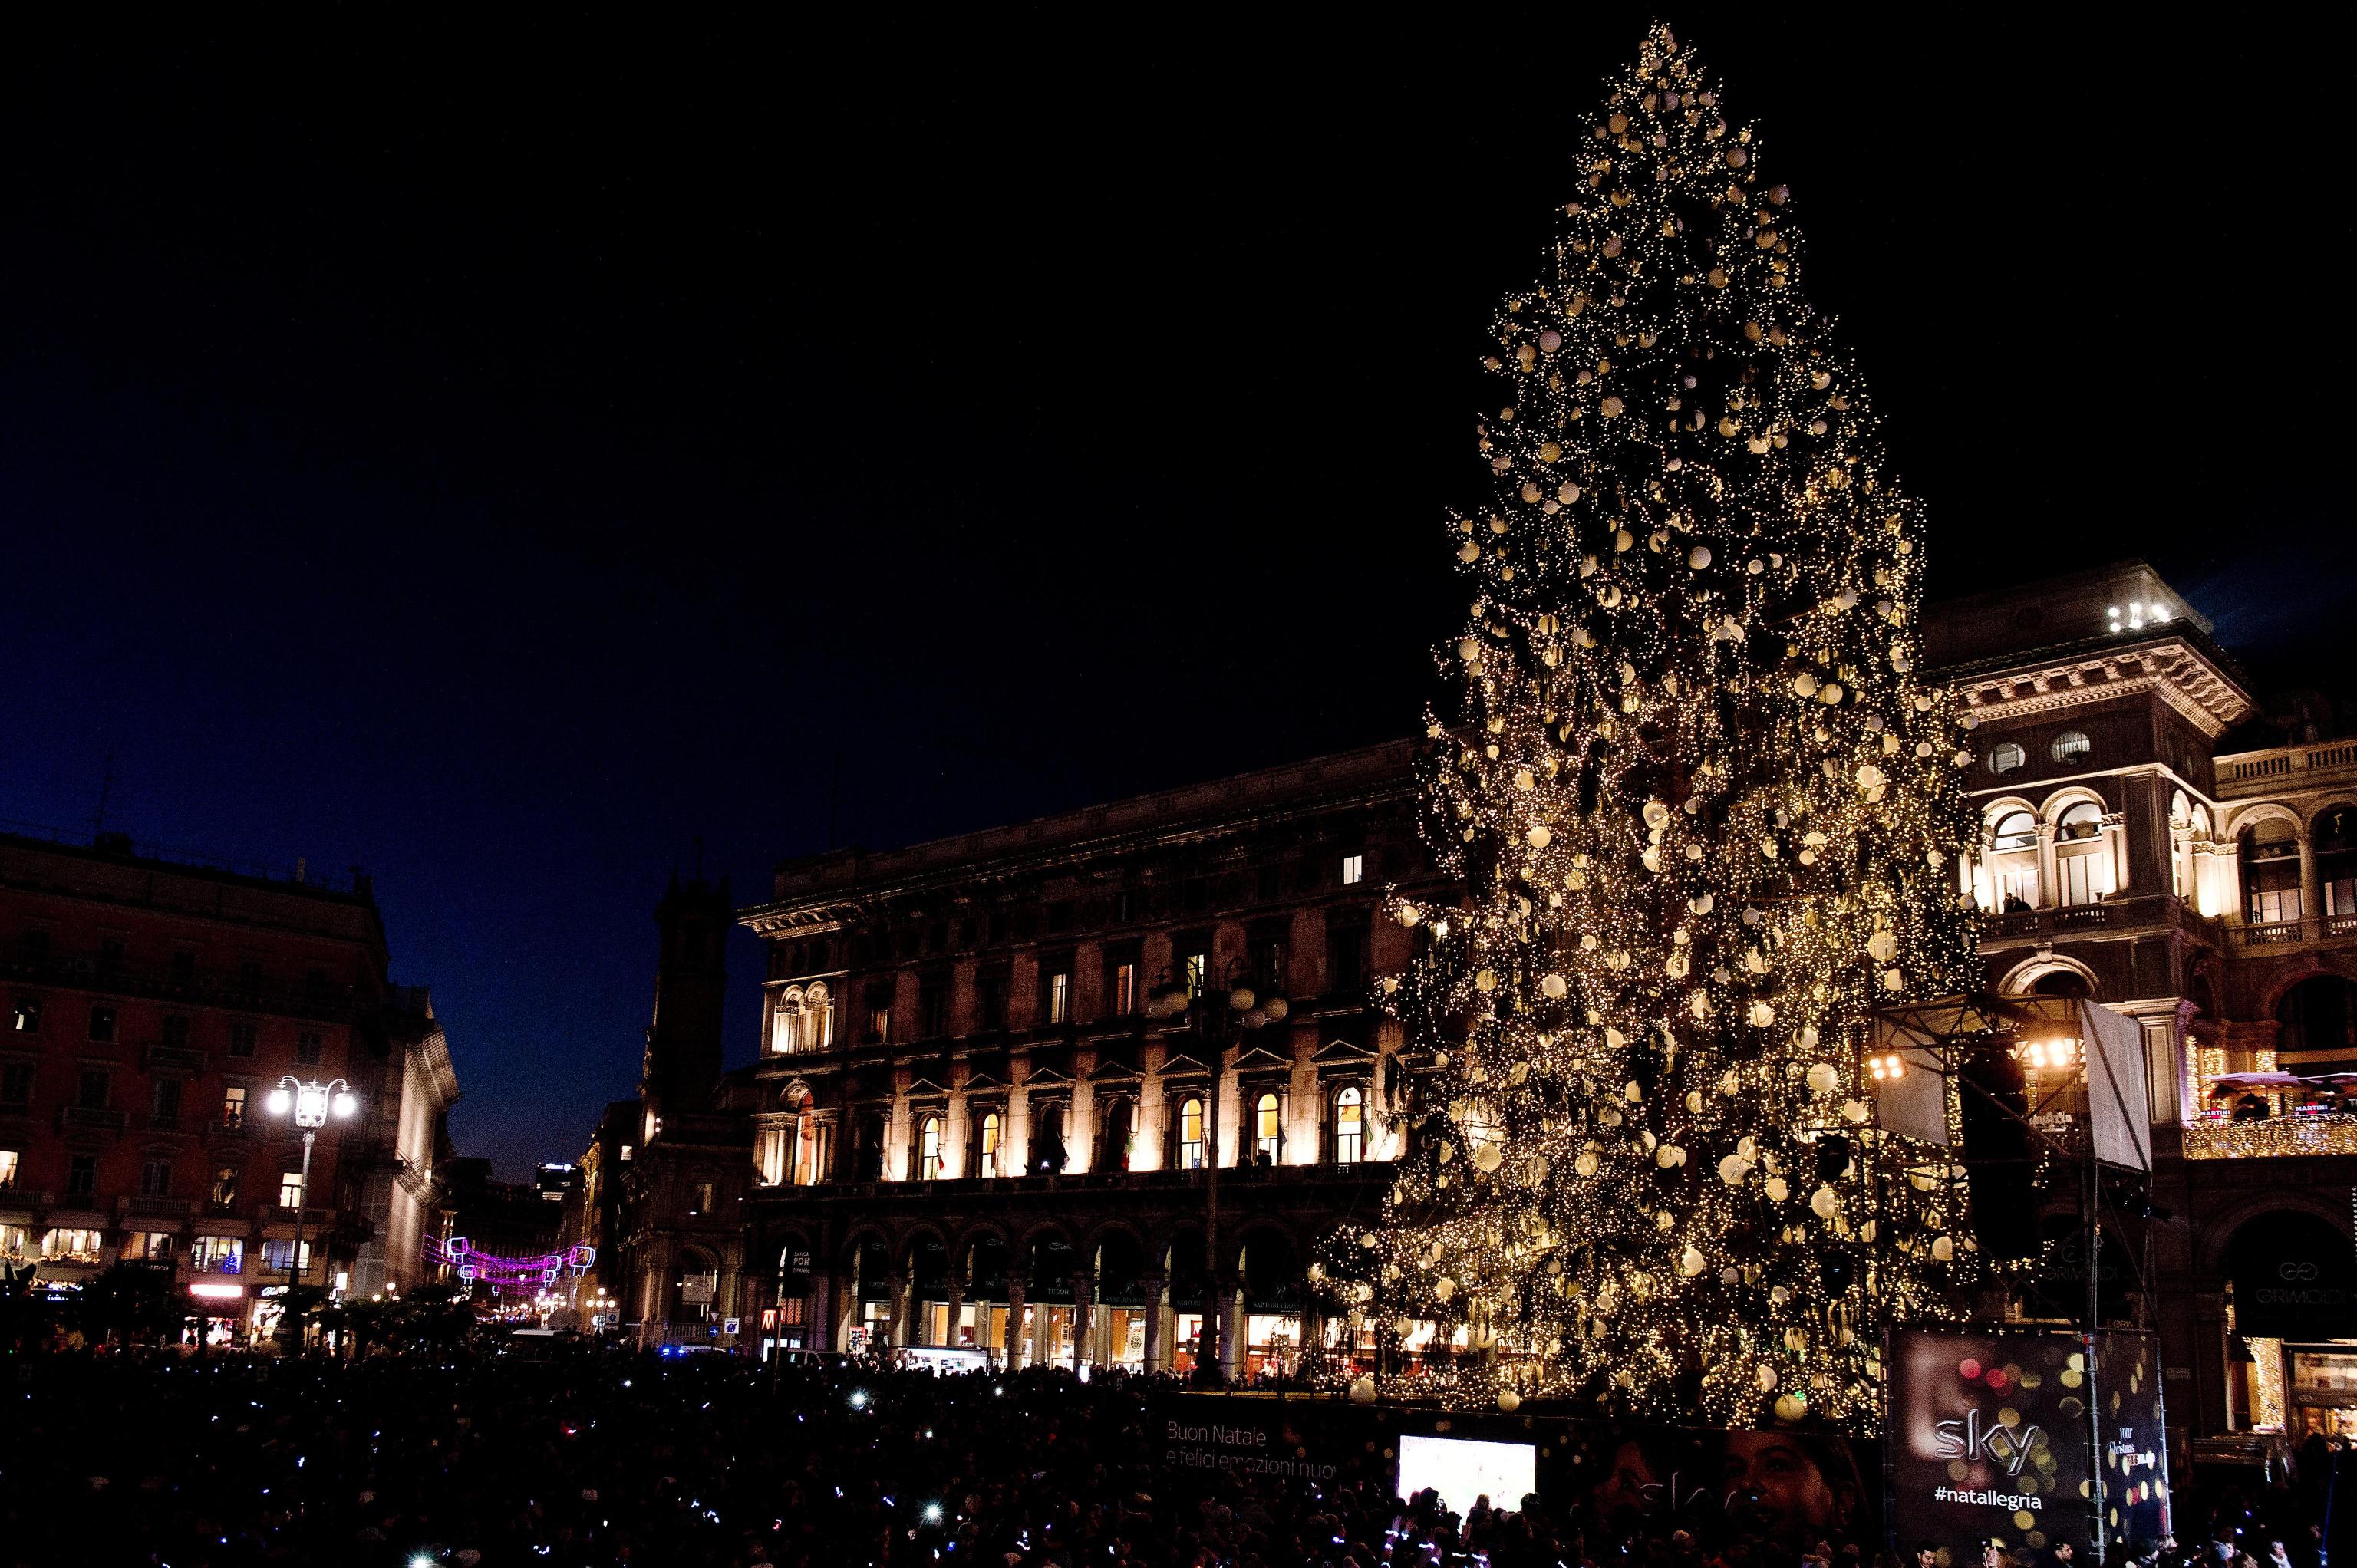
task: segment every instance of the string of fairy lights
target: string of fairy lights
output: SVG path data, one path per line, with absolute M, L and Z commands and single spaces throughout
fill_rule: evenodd
M 1954 879 L 1970 834 L 1960 770 L 1968 763 L 1946 693 L 1918 682 L 1921 510 L 1894 482 L 1859 372 L 1799 287 L 1802 248 L 1787 188 L 1761 176 L 1756 133 L 1732 124 L 1692 53 L 1658 26 L 1592 121 L 1577 125 L 1576 182 L 1537 283 L 1502 300 L 1488 360 L 1501 399 L 1476 431 L 1492 499 L 1448 520 L 1458 570 L 1474 592 L 1465 633 L 1443 659 L 1464 693 L 1456 722 L 1429 719 L 1426 832 L 1467 892 L 1453 905 L 1398 899 L 1394 913 L 1420 938 L 1411 967 L 1383 983 L 1415 1051 L 1429 1053 L 1424 1118 L 1377 1225 L 1337 1238 L 1314 1273 L 1353 1324 L 1404 1337 L 1428 1322 L 1465 1346 L 1429 1386 L 1460 1405 L 1567 1397 L 1623 1414 L 1872 1423 L 1884 1322 L 1940 1317 L 1974 1267 L 1959 1169 L 1876 1131 L 1864 1065 L 1873 1007 L 1950 993 L 1967 980 L 1976 931 Z

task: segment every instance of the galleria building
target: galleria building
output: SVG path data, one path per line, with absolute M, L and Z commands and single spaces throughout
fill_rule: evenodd
M 1304 1273 L 1321 1236 L 1379 1213 L 1417 1063 L 1370 995 L 1408 957 L 1408 933 L 1381 915 L 1386 889 L 1447 897 L 1417 835 L 1414 742 L 1404 741 L 885 853 L 843 851 L 780 865 L 766 901 L 736 909 L 725 886 L 676 885 L 662 905 L 659 992 L 640 1097 L 612 1105 L 587 1151 L 566 1237 L 598 1246 L 597 1305 L 647 1339 L 815 1350 L 944 1346 L 1012 1362 L 1189 1368 L 1207 1312 L 1232 1374 L 1284 1366 L 1321 1326 Z M 2137 1021 L 2147 1044 L 2154 1159 L 2142 1265 L 2098 1254 L 2107 1313 L 2140 1316 L 2161 1332 L 2169 1415 L 2179 1444 L 2222 1458 L 2281 1432 L 2357 1430 L 2357 1264 L 2351 1240 L 2357 1117 L 2332 1083 L 2255 1084 L 2224 1075 L 2357 1072 L 2357 741 L 2312 733 L 2265 749 L 2219 749 L 2255 717 L 2255 696 L 2199 613 L 2140 563 L 1932 607 L 1926 652 L 1971 719 L 1980 845 L 1959 876 L 1987 913 L 1981 945 L 1991 991 L 2089 997 Z M 762 940 L 767 973 L 759 1059 L 722 1072 L 722 947 L 732 918 Z M 1254 993 L 1248 1009 L 1173 1007 L 1173 993 Z M 2029 1288 L 2001 1308 L 2031 1318 L 2044 1296 Z

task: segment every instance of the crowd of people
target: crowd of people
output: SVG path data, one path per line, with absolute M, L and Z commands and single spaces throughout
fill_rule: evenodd
M 500 1568 L 506 1564 L 735 1565 L 976 1564 L 990 1568 L 1371 1568 L 1410 1563 L 1500 1568 L 1866 1568 L 1874 1545 L 1818 1534 L 1805 1481 L 1743 1481 L 1755 1509 L 1731 1510 L 1707 1531 L 1649 1504 L 1641 1478 L 1602 1465 L 1566 1498 L 1394 1497 L 1394 1456 L 1383 1443 L 1334 1443 L 1316 1478 L 1168 1465 L 1159 1422 L 1172 1390 L 1114 1374 L 1082 1383 L 1062 1369 L 940 1376 L 847 1362 L 751 1369 L 734 1359 L 574 1350 L 546 1356 L 446 1348 L 348 1360 L 92 1350 L 36 1352 L 0 1362 L 0 1564 L 337 1564 L 340 1568 Z M 2319 1568 L 2296 1537 L 2294 1556 L 2264 1568 Z M 1962 1548 L 1936 1556 L 1934 1568 L 1975 1568 Z M 1768 1478 L 1772 1455 L 1745 1458 Z

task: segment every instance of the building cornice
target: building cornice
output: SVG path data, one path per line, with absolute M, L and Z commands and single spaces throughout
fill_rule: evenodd
M 2039 715 L 2129 696 L 2156 695 L 2212 741 L 2250 715 L 2254 703 L 2237 682 L 2188 639 L 2174 638 L 2126 650 L 2086 654 L 1961 676 L 1955 682 L 1965 710 L 1984 723 Z

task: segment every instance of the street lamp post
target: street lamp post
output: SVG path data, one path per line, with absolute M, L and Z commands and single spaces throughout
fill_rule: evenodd
M 1219 1109 L 1226 1050 L 1245 1030 L 1284 1019 L 1290 1008 L 1285 997 L 1274 995 L 1262 1001 L 1242 976 L 1242 963 L 1230 966 L 1230 986 L 1223 999 L 1215 994 L 1207 963 L 1203 973 L 1183 974 L 1177 983 L 1165 983 L 1147 1001 L 1147 1016 L 1157 1020 L 1182 1016 L 1209 1050 L 1211 1079 L 1206 1098 L 1203 1137 L 1206 1204 L 1205 1273 L 1207 1295 L 1193 1381 L 1203 1386 L 1224 1386 L 1226 1379 L 1220 1366 L 1223 1326 L 1220 1323 L 1219 1274 Z
M 317 1132 L 333 1116 L 339 1120 L 348 1119 L 358 1110 L 357 1097 L 340 1077 L 324 1085 L 316 1079 L 300 1080 L 287 1074 L 267 1098 L 266 1108 L 273 1116 L 291 1114 L 302 1135 L 303 1155 L 295 1234 L 288 1264 L 288 1305 L 295 1308 L 303 1264 L 303 1249 L 313 1150 Z

